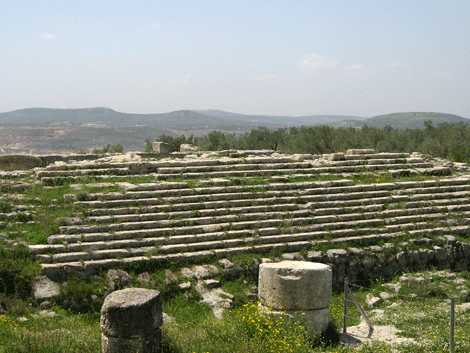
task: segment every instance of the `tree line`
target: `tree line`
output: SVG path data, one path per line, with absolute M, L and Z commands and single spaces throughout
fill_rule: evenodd
M 189 143 L 197 146 L 204 151 L 215 151 L 231 149 L 247 150 L 252 149 L 270 149 L 274 151 L 283 151 L 288 153 L 317 154 L 344 152 L 349 149 L 374 149 L 378 152 L 387 152 L 410 153 L 415 151 L 438 157 L 442 157 L 457 162 L 470 162 L 470 128 L 468 124 L 462 123 L 451 124 L 445 123 L 434 126 L 431 121 L 426 121 L 424 128 L 408 129 L 400 129 L 389 126 L 382 128 L 367 126 L 358 129 L 353 127 L 336 128 L 325 125 L 282 128 L 271 130 L 265 127 L 260 127 L 253 129 L 249 132 L 239 135 L 217 131 L 213 131 L 201 137 L 192 137 L 187 138 L 183 135 L 176 137 L 164 135 L 159 136 L 158 141 L 167 142 L 170 146 L 170 151 L 179 151 L 180 144 Z M 151 149 L 151 143 L 147 139 L 146 150 Z

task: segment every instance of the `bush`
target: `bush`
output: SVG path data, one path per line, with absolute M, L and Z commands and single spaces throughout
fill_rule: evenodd
M 123 146 L 120 144 L 113 145 L 107 144 L 107 145 L 101 148 L 96 148 L 92 150 L 92 153 L 97 154 L 116 153 L 123 153 Z
M 78 275 L 73 275 L 68 277 L 66 284 L 61 290 L 61 294 L 53 299 L 53 302 L 62 308 L 70 310 L 75 313 L 88 313 L 99 312 L 100 309 L 103 303 L 106 292 L 105 280 L 100 277 L 89 278 Z
M 13 208 L 9 201 L 4 200 L 0 200 L 0 213 L 7 213 L 11 212 Z
M 144 152 L 150 153 L 153 152 L 153 146 L 152 142 L 148 139 L 146 141 Z
M 21 245 L 14 247 L 9 247 L 5 244 L 0 244 L 0 293 L 1 293 L 7 296 L 12 296 L 23 299 L 26 299 L 32 295 L 33 281 L 34 277 L 39 274 L 40 270 L 39 265 L 35 263 L 34 256 L 30 252 L 27 247 Z
M 88 201 L 90 198 L 90 194 L 88 192 L 84 191 L 79 191 L 76 195 L 77 199 L 80 201 Z

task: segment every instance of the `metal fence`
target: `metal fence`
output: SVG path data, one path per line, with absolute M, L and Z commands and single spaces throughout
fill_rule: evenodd
M 470 303 L 464 303 L 457 299 L 440 299 L 415 295 L 404 295 L 393 292 L 365 287 L 345 280 L 344 288 L 343 333 L 348 333 L 348 323 L 361 323 L 364 338 L 386 341 L 395 334 L 397 325 L 403 341 L 410 340 L 422 344 L 428 342 L 440 342 L 441 347 L 448 347 L 450 352 L 454 353 L 457 347 L 459 352 L 470 352 Z M 376 294 L 380 297 L 389 296 L 394 302 L 400 304 L 390 305 L 386 309 L 373 310 L 365 310 L 367 306 L 363 295 L 356 295 L 352 292 Z

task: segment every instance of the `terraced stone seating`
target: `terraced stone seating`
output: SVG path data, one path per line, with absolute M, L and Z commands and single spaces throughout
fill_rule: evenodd
M 37 177 L 44 182 L 53 178 L 70 179 L 93 175 L 96 179 L 107 178 L 101 183 L 71 185 L 78 193 L 64 196 L 80 216 L 61 227 L 59 234 L 49 235 L 48 244 L 28 246 L 41 262 L 43 270 L 51 276 L 79 270 L 89 272 L 123 263 L 157 262 L 167 259 L 176 260 L 190 260 L 210 256 L 225 257 L 241 253 L 260 252 L 293 252 L 312 249 L 326 243 L 375 244 L 387 239 L 409 236 L 419 237 L 445 233 L 469 235 L 470 226 L 470 175 L 465 175 L 416 181 L 382 182 L 362 183 L 352 179 L 360 175 L 375 175 L 379 182 L 381 174 L 398 172 L 402 175 L 449 175 L 452 169 L 448 167 L 437 167 L 417 154 L 376 154 L 372 151 L 353 150 L 341 156 L 284 155 L 276 153 L 271 156 L 249 155 L 240 152 L 231 158 L 212 154 L 198 157 L 127 162 L 105 162 L 57 163 L 37 171 Z M 143 173 L 153 181 L 142 183 L 121 182 L 122 176 L 142 177 Z M 106 191 L 80 194 L 80 189 L 87 186 Z M 109 186 L 119 191 L 107 192 Z
M 270 176 L 296 173 L 308 176 L 329 173 L 360 173 L 366 171 L 377 171 L 392 170 L 400 173 L 433 173 L 430 169 L 436 171 L 432 164 L 423 160 L 419 155 L 402 154 L 394 153 L 349 154 L 345 156 L 345 160 L 329 160 L 327 155 L 320 158 L 310 155 L 297 155 L 289 156 L 276 153 L 274 157 L 256 155 L 247 157 L 245 153 L 234 153 L 235 157 L 226 157 L 214 158 L 214 153 L 202 155 L 202 158 L 190 159 L 186 158 L 154 160 L 131 162 L 104 161 L 97 163 L 93 161 L 86 161 L 71 163 L 59 162 L 48 166 L 43 170 L 36 173 L 39 179 L 46 181 L 52 178 L 63 178 L 72 179 L 87 176 L 118 179 L 131 175 L 152 174 L 160 180 L 183 177 L 197 179 L 204 178 L 229 177 Z M 450 171 L 440 168 L 437 173 L 444 175 Z

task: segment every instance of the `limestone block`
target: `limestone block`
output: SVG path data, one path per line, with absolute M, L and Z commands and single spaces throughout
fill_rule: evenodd
M 167 154 L 169 153 L 169 145 L 168 143 L 160 142 L 157 141 L 152 144 L 152 147 L 153 149 L 156 153 Z
M 345 153 L 348 155 L 352 155 L 369 154 L 375 154 L 375 150 L 373 149 L 350 149 Z
M 199 148 L 196 146 L 191 145 L 193 144 L 181 144 L 180 147 L 180 152 L 195 152 L 199 151 Z
M 162 323 L 162 303 L 160 293 L 155 290 L 151 290 L 140 288 L 131 288 L 112 292 L 107 296 L 101 309 L 101 317 L 100 322 L 102 331 L 107 337 L 141 338 L 150 336 L 156 329 L 161 327 Z
M 39 276 L 35 279 L 35 283 L 33 288 L 34 292 L 34 297 L 38 300 L 45 300 L 60 295 L 60 285 L 57 283 L 51 280 L 46 276 Z
M 445 250 L 442 248 L 438 246 L 434 246 L 435 257 L 436 261 L 441 262 L 445 262 L 447 258 L 447 254 Z
M 136 353 L 134 352 L 143 353 L 154 353 L 161 352 L 161 348 L 162 334 L 161 329 L 155 329 L 152 333 L 145 337 L 131 338 L 115 337 L 106 335 L 105 333 L 102 333 L 102 352 L 105 353 Z
M 299 261 L 283 261 L 278 263 L 265 263 L 260 265 L 258 293 L 259 299 L 262 304 L 271 308 L 281 310 L 311 310 L 320 309 L 328 307 L 331 299 L 332 291 L 332 271 L 330 266 L 318 263 Z
M 333 153 L 327 156 L 329 161 L 334 161 L 345 160 L 345 156 L 344 153 Z

